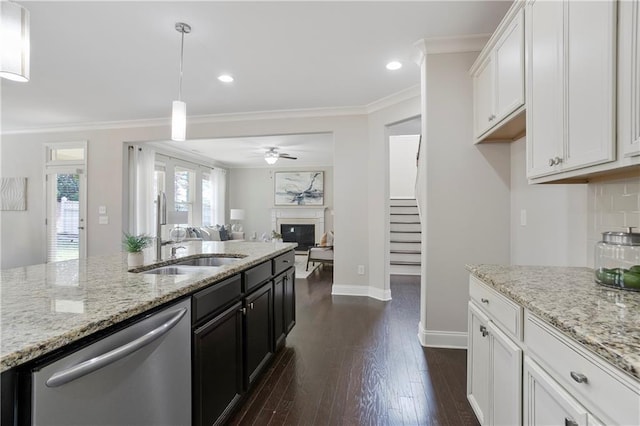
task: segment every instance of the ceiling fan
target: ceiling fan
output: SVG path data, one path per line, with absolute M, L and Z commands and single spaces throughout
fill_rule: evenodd
M 264 155 L 264 158 L 267 163 L 271 165 L 275 164 L 279 158 L 294 160 L 297 160 L 297 158 L 285 153 L 279 153 L 277 149 L 278 148 L 272 147 L 267 150 Z

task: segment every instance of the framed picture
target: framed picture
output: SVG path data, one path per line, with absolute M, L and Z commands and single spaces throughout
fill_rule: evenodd
M 26 210 L 26 200 L 27 178 L 25 177 L 20 178 L 16 177 L 11 178 L 0 178 L 0 210 L 5 211 L 22 211 Z
M 324 175 L 323 171 L 311 171 L 309 172 L 275 172 L 275 177 L 274 204 L 285 206 L 320 206 L 324 204 Z

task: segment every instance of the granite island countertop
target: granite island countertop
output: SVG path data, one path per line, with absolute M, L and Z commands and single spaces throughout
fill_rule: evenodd
M 208 270 L 200 269 L 193 274 L 174 275 L 139 274 L 128 272 L 126 253 L 59 262 L 9 269 L 0 271 L 0 372 L 17 366 L 118 323 L 184 296 L 266 260 L 293 249 L 297 245 L 290 243 L 235 242 L 208 242 L 183 244 L 186 248 L 178 251 L 177 258 L 181 259 L 203 253 L 213 253 L 236 257 L 245 256 L 234 263 Z M 149 249 L 145 251 L 145 264 L 152 264 L 153 250 Z
M 640 292 L 612 289 L 594 283 L 593 269 L 574 267 L 476 265 L 466 265 L 467 270 L 488 285 L 558 329 L 590 351 L 598 355 L 640 381 Z

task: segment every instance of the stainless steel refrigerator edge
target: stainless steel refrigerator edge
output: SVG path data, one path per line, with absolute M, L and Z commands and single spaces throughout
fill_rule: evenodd
M 186 299 L 132 324 L 74 353 L 32 372 L 32 425 L 191 425 L 191 328 L 190 299 Z

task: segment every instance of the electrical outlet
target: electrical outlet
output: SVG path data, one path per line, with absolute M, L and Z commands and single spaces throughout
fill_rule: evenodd
M 99 215 L 105 215 L 107 214 L 107 210 L 106 206 L 102 205 L 104 206 L 99 206 L 99 207 L 98 211 Z
M 364 275 L 365 273 L 365 266 L 363 265 L 358 265 L 358 274 L 360 275 Z

